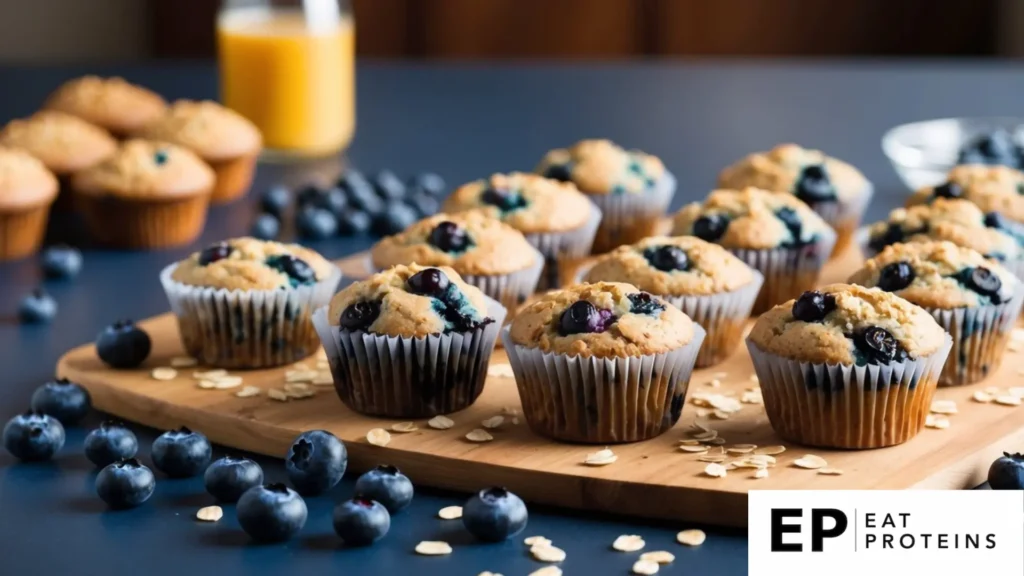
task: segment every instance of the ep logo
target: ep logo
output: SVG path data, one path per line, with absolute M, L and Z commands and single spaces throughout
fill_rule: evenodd
M 770 513 L 770 552 L 805 552 L 805 542 L 809 542 L 809 552 L 823 552 L 825 539 L 837 538 L 846 532 L 849 525 L 849 519 L 843 511 L 833 508 L 814 508 L 807 510 L 799 508 L 771 508 Z M 806 526 L 809 539 L 804 536 Z

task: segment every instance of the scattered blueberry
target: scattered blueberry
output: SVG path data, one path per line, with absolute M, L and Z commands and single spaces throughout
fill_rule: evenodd
M 680 247 L 671 245 L 663 245 L 648 248 L 644 250 L 643 255 L 653 268 L 667 272 L 680 271 L 685 271 L 689 269 L 690 265 L 686 252 Z
M 442 221 L 431 232 L 428 238 L 428 242 L 432 245 L 445 252 L 454 253 L 458 253 L 464 251 L 474 244 L 467 231 L 453 222 L 449 221 Z
M 391 515 L 397 513 L 409 505 L 413 499 L 414 491 L 413 485 L 407 476 L 401 473 L 396 467 L 388 465 L 380 465 L 360 476 L 357 480 L 355 486 L 355 494 L 357 498 L 363 498 L 376 501 L 382 504 Z
M 261 213 L 254 221 L 250 233 L 252 237 L 262 240 L 274 240 L 280 235 L 281 224 L 277 217 L 270 213 Z
M 91 407 L 91 399 L 89 393 L 80 385 L 63 378 L 46 382 L 35 390 L 31 399 L 31 407 L 33 411 L 44 413 L 56 418 L 64 425 L 72 425 L 78 422 L 87 415 Z
M 365 192 L 374 193 L 373 186 L 365 176 L 359 171 L 355 169 L 347 169 L 338 180 L 337 185 L 350 195 L 354 192 Z
M 382 170 L 375 175 L 373 181 L 374 187 L 378 195 L 386 200 L 400 200 L 405 196 L 406 190 L 405 184 L 402 181 L 395 173 L 389 170 Z
M 410 188 L 421 190 L 435 197 L 443 197 L 447 191 L 446 184 L 443 178 L 439 175 L 435 173 L 420 173 L 413 178 L 409 184 Z
M 817 291 L 806 291 L 793 303 L 792 313 L 795 319 L 804 322 L 818 322 L 824 319 L 827 314 L 833 311 L 836 307 L 835 297 L 831 294 L 823 294 Z
M 962 283 L 974 291 L 991 299 L 993 303 L 997 304 L 1001 303 L 1000 292 L 1002 288 L 1002 284 L 1000 278 L 989 269 L 984 267 L 977 267 L 973 268 L 966 268 L 957 273 L 956 278 Z
M 267 266 L 283 273 L 289 277 L 290 282 L 293 286 L 306 285 L 310 285 L 316 283 L 316 271 L 307 263 L 303 260 L 290 254 L 269 256 L 266 261 Z
M 1004 453 L 1004 455 L 993 462 L 988 473 L 988 480 L 990 487 L 994 490 L 1020 490 L 1024 489 L 1024 455 L 1017 453 L 1016 454 Z
M 98 428 L 90 432 L 86 437 L 84 443 L 84 449 L 87 459 L 98 467 L 103 467 L 123 459 L 133 458 L 138 450 L 138 440 L 132 431 L 122 424 L 114 421 L 104 421 Z
M 889 365 L 892 361 L 899 362 L 906 360 L 908 356 L 905 350 L 892 334 L 883 328 L 871 326 L 855 333 L 853 337 L 854 344 L 858 350 L 862 354 L 871 362 Z
M 817 203 L 828 201 L 835 201 L 837 192 L 824 165 L 810 165 L 804 167 L 794 188 L 794 193 L 798 199 L 813 207 Z
M 447 292 L 450 282 L 447 276 L 440 270 L 436 268 L 429 268 L 416 273 L 407 280 L 409 291 L 415 294 L 440 298 Z
M 526 207 L 528 204 L 527 200 L 517 191 L 505 188 L 496 188 L 493 186 L 488 186 L 482 193 L 480 198 L 483 202 L 497 207 L 503 212 L 509 212 Z
M 226 242 L 218 242 L 205 248 L 199 253 L 198 260 L 199 265 L 204 266 L 229 257 L 232 251 L 232 247 Z
M 343 443 L 331 433 L 323 430 L 307 431 L 298 436 L 289 449 L 285 461 L 288 478 L 299 493 L 308 496 L 314 496 L 328 491 L 340 481 L 347 467 L 347 451 Z
M 205 436 L 183 426 L 177 430 L 167 431 L 160 435 L 153 443 L 151 451 L 151 457 L 156 468 L 171 477 L 178 478 L 184 478 L 196 476 L 204 470 L 210 462 L 212 451 L 211 445 Z
M 310 205 L 301 208 L 296 218 L 296 228 L 300 236 L 305 239 L 314 240 L 323 240 L 334 236 L 338 231 L 338 221 L 334 214 L 328 210 Z
M 339 323 L 342 328 L 351 331 L 364 330 L 368 330 L 379 315 L 380 311 L 380 303 L 377 301 L 360 301 L 349 305 L 342 312 Z
M 1004 129 L 998 129 L 986 134 L 982 134 L 967 142 L 961 148 L 958 163 L 963 164 L 971 163 L 978 164 L 1003 164 L 1016 167 L 1020 165 L 1021 148 L 1010 132 Z
M 290 191 L 286 186 L 278 184 L 270 187 L 262 196 L 260 200 L 260 206 L 262 211 L 281 218 L 291 203 L 292 196 Z
M 467 501 L 463 507 L 463 523 L 467 530 L 478 539 L 490 542 L 500 542 L 517 534 L 525 528 L 528 518 L 527 508 L 519 497 L 501 486 L 482 490 Z
M 277 483 L 256 486 L 249 489 L 239 498 L 236 508 L 239 524 L 250 537 L 259 542 L 282 542 L 289 539 L 301 530 L 306 521 L 308 513 L 307 506 L 300 495 L 283 484 Z
M 150 354 L 152 344 L 149 335 L 130 320 L 122 320 L 104 328 L 97 337 L 96 344 L 98 356 L 103 362 L 112 367 L 124 369 L 137 367 L 143 363 Z
M 204 484 L 207 492 L 220 501 L 230 503 L 237 502 L 244 492 L 263 483 L 263 471 L 259 464 L 248 458 L 239 458 L 231 456 L 225 456 L 211 463 L 206 469 L 204 476 Z
M 913 268 L 909 262 L 903 261 L 888 264 L 879 271 L 879 279 L 877 283 L 878 288 L 888 292 L 895 292 L 904 289 L 912 283 L 916 276 Z
M 600 310 L 588 301 L 584 300 L 579 300 L 568 307 L 561 315 L 559 321 L 559 333 L 564 336 L 583 333 L 596 333 L 606 331 L 615 319 L 610 310 Z
M 892 244 L 902 242 L 905 236 L 902 225 L 898 223 L 889 223 L 886 228 L 881 234 L 874 236 L 869 239 L 869 247 L 875 251 L 879 251 Z M 907 234 L 908 236 L 913 234 Z
M 368 213 L 361 210 L 350 208 L 338 216 L 338 233 L 344 236 L 348 236 L 360 234 L 367 232 L 371 227 L 372 219 Z
M 342 502 L 334 509 L 333 522 L 335 532 L 342 538 L 346 545 L 353 546 L 369 546 L 386 535 L 390 527 L 391 521 L 388 509 L 379 502 L 357 496 L 356 498 Z
M 415 192 L 407 196 L 405 202 L 417 212 L 419 216 L 424 217 L 432 215 L 436 213 L 440 210 L 440 203 L 437 197 L 431 195 L 424 192 Z
M 659 313 L 665 309 L 665 305 L 661 301 L 654 297 L 650 293 L 644 292 L 630 293 L 627 297 L 631 301 L 630 313 L 637 314 L 655 315 L 655 313 Z
M 558 164 L 549 166 L 545 171 L 543 175 L 547 178 L 565 182 L 572 182 L 572 164 Z
M 323 192 L 317 185 L 309 184 L 299 189 L 296 195 L 296 201 L 299 208 L 313 205 Z
M 336 216 L 344 212 L 348 205 L 348 200 L 343 190 L 339 187 L 333 187 L 323 192 L 312 201 L 312 205 L 327 210 Z
M 5 448 L 15 457 L 24 461 L 39 461 L 49 459 L 65 444 L 65 432 L 63 427 L 56 418 L 34 411 L 30 411 L 15 416 L 5 424 L 3 432 L 3 440 Z
M 933 196 L 937 198 L 946 198 L 951 199 L 960 198 L 963 194 L 963 188 L 958 184 L 952 181 L 948 181 L 933 188 Z
M 395 200 L 388 203 L 384 211 L 378 215 L 373 219 L 372 228 L 373 232 L 378 235 L 385 235 L 396 234 L 406 229 L 418 220 L 419 215 L 414 208 L 404 202 Z
M 58 245 L 47 248 L 42 255 L 42 268 L 45 276 L 50 279 L 70 279 L 76 277 L 81 270 L 83 262 L 82 253 L 76 248 L 65 245 Z
M 359 188 L 348 192 L 348 200 L 351 207 L 364 212 L 372 216 L 379 214 L 384 211 L 386 204 L 384 200 L 374 192 L 372 188 L 367 190 Z
M 720 239 L 724 234 L 729 225 L 729 221 L 728 217 L 718 214 L 710 214 L 698 218 L 693 224 L 693 234 L 699 238 L 709 242 L 714 242 Z
M 57 303 L 52 297 L 41 288 L 37 288 L 22 299 L 19 306 L 18 315 L 20 322 L 28 324 L 39 324 L 48 323 L 53 320 L 57 313 Z
M 95 485 L 98 496 L 112 508 L 121 509 L 139 506 L 150 498 L 154 491 L 156 483 L 153 472 L 147 467 L 134 458 L 128 458 L 107 465 L 100 471 L 96 478 Z

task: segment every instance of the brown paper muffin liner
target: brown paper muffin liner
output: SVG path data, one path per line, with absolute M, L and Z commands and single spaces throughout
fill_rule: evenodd
M 257 163 L 258 153 L 220 162 L 210 162 L 210 166 L 214 169 L 216 178 L 211 200 L 215 204 L 221 204 L 231 202 L 244 196 L 251 187 Z
M 914 437 L 924 426 L 944 363 L 952 345 L 952 338 L 946 333 L 944 343 L 934 354 L 911 361 L 886 365 L 845 366 L 800 362 L 765 352 L 748 339 L 747 344 L 764 399 L 764 405 L 773 429 L 783 439 L 804 445 L 827 448 L 858 449 L 880 448 L 900 444 Z
M 764 283 L 750 312 L 755 315 L 760 314 L 779 304 L 795 298 L 816 285 L 822 268 L 830 256 L 835 240 L 835 232 L 827 229 L 819 238 L 817 242 L 796 248 L 779 248 L 767 250 L 728 249 L 735 255 L 764 276 Z
M 40 206 L 9 212 L 0 212 L 0 260 L 12 260 L 22 258 L 37 252 L 44 238 L 51 204 L 47 203 Z
M 362 331 L 350 331 L 331 325 L 327 315 L 328 307 L 324 306 L 314 312 L 313 321 L 329 361 L 337 393 L 343 404 L 354 411 L 366 415 L 391 418 L 421 418 L 450 413 L 467 408 L 480 396 L 486 381 L 488 363 L 506 312 L 498 302 L 489 298 L 487 314 L 493 321 L 470 332 L 432 335 L 419 338 L 406 338 L 372 334 Z
M 598 254 L 607 252 L 621 245 L 634 243 L 643 238 L 656 234 L 676 190 L 676 180 L 672 174 L 666 171 L 653 188 L 641 194 L 588 194 L 589 199 L 601 210 L 602 218 L 593 242 L 592 253 Z
M 100 197 L 84 194 L 77 194 L 74 201 L 77 208 L 81 210 L 89 237 L 96 243 L 106 247 L 125 249 L 152 249 L 178 246 L 192 243 L 201 233 L 205 224 L 210 194 L 171 199 L 135 200 L 121 199 L 108 196 Z
M 862 217 L 874 193 L 873 184 L 867 183 L 864 191 L 845 202 L 825 202 L 814 205 L 812 209 L 835 230 L 837 237 L 832 252 L 833 256 L 840 254 L 851 243 L 853 236 L 859 225 Z
M 545 263 L 536 288 L 537 291 L 545 291 L 560 288 L 560 282 L 565 266 L 581 259 L 590 254 L 596 232 L 602 218 L 602 214 L 599 208 L 594 204 L 591 208 L 591 215 L 583 226 L 573 230 L 559 232 L 523 234 L 527 241 L 537 249 L 544 257 Z
M 502 330 L 502 336 L 519 391 L 525 417 L 532 430 L 541 435 L 560 441 L 600 444 L 635 442 L 655 437 L 670 429 L 678 420 L 684 406 L 686 394 L 696 358 L 705 336 L 704 329 L 694 323 L 694 336 L 690 343 L 680 348 L 659 354 L 618 358 L 589 358 L 547 352 L 513 343 L 509 328 Z
M 332 266 L 331 275 L 313 285 L 286 289 L 262 290 L 232 290 L 186 285 L 171 279 L 177 263 L 167 266 L 161 273 L 160 279 L 178 323 L 183 345 L 188 354 L 198 359 L 201 364 L 223 368 L 244 369 L 266 368 L 290 364 L 314 354 L 320 343 L 311 319 L 313 311 L 329 302 L 341 279 L 341 271 Z

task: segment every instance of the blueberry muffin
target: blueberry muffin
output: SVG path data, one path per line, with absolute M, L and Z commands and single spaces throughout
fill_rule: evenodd
M 804 148 L 795 144 L 781 144 L 768 151 L 754 153 L 723 169 L 719 176 L 718 183 L 720 188 L 739 189 L 750 187 L 791 193 L 818 213 L 838 233 L 833 252 L 838 253 L 846 247 L 856 229 L 873 193 L 873 188 L 866 178 L 855 168 L 846 162 L 827 156 L 823 152 Z
M 816 284 L 822 267 L 832 251 L 835 233 L 816 213 L 793 195 L 774 193 L 755 188 L 747 188 L 740 190 L 717 190 L 712 192 L 703 203 L 693 203 L 686 206 L 673 217 L 673 235 L 692 235 L 726 248 L 764 276 L 764 283 L 751 312 L 758 314 L 781 302 L 795 297 Z
M 397 265 L 418 264 L 428 266 L 448 266 L 455 270 L 466 282 L 479 288 L 488 296 L 498 301 L 511 313 L 534 292 L 545 260 L 527 241 L 520 231 L 479 211 L 470 211 L 453 214 L 438 214 L 419 221 L 401 233 L 383 238 L 370 250 L 373 268 L 381 270 Z
M 444 204 L 444 211 L 450 213 L 471 210 L 479 210 L 508 224 L 522 233 L 530 244 L 544 256 L 546 263 L 537 289 L 543 290 L 558 287 L 562 274 L 560 263 L 568 264 L 589 254 L 601 215 L 600 211 L 570 182 L 562 182 L 537 175 L 516 172 L 508 174 L 495 174 L 488 178 L 463 185 L 452 193 Z
M 413 264 L 395 266 L 345 288 L 314 314 L 314 321 L 330 363 L 337 393 L 345 405 L 361 414 L 398 418 L 426 417 L 454 412 L 470 406 L 483 391 L 489 362 L 505 313 L 503 307 L 466 282 L 450 266 L 429 267 Z
M 713 365 L 724 360 L 732 354 L 740 343 L 744 327 L 763 280 L 762 275 L 724 248 L 692 236 L 651 237 L 629 246 L 622 246 L 599 258 L 585 273 L 583 281 L 589 283 L 605 281 L 631 284 L 676 306 L 705 329 L 706 335 L 696 361 L 697 368 Z
M 601 211 L 602 219 L 592 246 L 593 253 L 606 252 L 620 245 L 631 243 L 656 233 L 674 194 L 676 185 L 674 177 L 667 171 L 659 158 L 636 150 L 628 151 L 607 140 L 590 139 L 581 141 L 568 148 L 556 149 L 546 153 L 535 172 L 555 180 L 574 183 Z
M 37 251 L 45 235 L 50 207 L 58 194 L 58 182 L 54 175 L 45 167 L 41 161 L 20 149 L 0 146 L 0 260 L 9 260 L 25 257 Z
M 879 448 L 903 443 L 917 434 L 925 423 L 942 368 L 951 347 L 951 338 L 927 311 L 887 291 L 848 284 L 833 284 L 803 293 L 800 297 L 775 307 L 757 320 L 748 338 L 748 346 L 763 395 L 766 412 L 776 433 L 786 440 L 817 447 L 855 449 Z
M 253 123 L 239 114 L 215 102 L 180 100 L 173 103 L 165 114 L 146 126 L 141 133 L 149 139 L 169 142 L 190 149 L 211 166 L 216 174 L 216 180 L 211 200 L 216 203 L 230 202 L 244 196 L 251 186 L 257 162 L 262 146 L 262 135 Z
M 547 293 L 524 307 L 502 334 L 527 420 L 533 431 L 556 440 L 604 444 L 639 441 L 654 437 L 671 428 L 679 420 L 696 356 L 704 337 L 704 330 L 674 306 L 629 284 L 605 282 L 582 284 Z
M 51 94 L 42 106 L 46 109 L 61 111 L 81 118 L 110 132 L 116 136 L 125 137 L 134 135 L 145 126 L 163 114 L 167 107 L 165 100 L 156 93 L 118 77 L 104 78 L 90 75 L 68 81 Z
M 927 310 L 952 338 L 952 348 L 938 384 L 947 386 L 970 384 L 983 379 L 999 367 L 1015 321 L 1020 311 L 1024 293 L 1019 280 L 996 261 L 984 257 L 976 251 L 943 240 L 889 245 L 849 278 L 849 282 L 893 293 Z
M 938 198 L 966 200 L 976 205 L 983 213 L 997 212 L 1017 223 L 1024 223 L 1024 172 L 1007 166 L 962 165 L 952 168 L 947 177 L 947 181 L 937 186 L 923 188 L 914 193 L 907 201 L 907 207 L 929 203 Z
M 164 269 L 161 274 L 161 281 L 177 319 L 185 351 L 203 364 L 226 368 L 254 369 L 285 365 L 312 355 L 319 347 L 319 340 L 311 319 L 314 310 L 327 304 L 342 277 L 340 271 L 316 252 L 301 246 L 262 241 L 251 238 L 239 238 L 215 243 Z

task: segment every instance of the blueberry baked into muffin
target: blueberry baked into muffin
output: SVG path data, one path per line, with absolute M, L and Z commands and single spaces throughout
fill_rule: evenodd
M 938 383 L 945 386 L 970 384 L 983 379 L 999 367 L 1015 321 L 1020 312 L 1024 291 L 1019 280 L 999 263 L 984 257 L 976 251 L 943 241 L 899 243 L 887 247 L 851 276 L 849 282 L 893 293 L 927 310 L 952 338 L 952 348 Z
M 983 213 L 996 212 L 1017 223 L 1024 223 L 1024 172 L 1007 166 L 961 165 L 951 169 L 945 182 L 936 186 L 923 188 L 915 192 L 907 201 L 907 207 L 929 203 L 938 198 L 966 200 L 976 205 Z
M 696 362 L 698 368 L 713 365 L 726 359 L 739 345 L 744 327 L 763 281 L 762 275 L 724 248 L 692 236 L 651 237 L 634 244 L 620 247 L 601 257 L 584 273 L 583 282 L 621 282 L 631 284 L 679 308 L 707 332 Z
M 398 418 L 426 417 L 458 411 L 471 405 L 481 393 L 485 382 L 488 362 L 505 315 L 503 307 L 466 282 L 449 266 L 430 267 L 412 264 L 395 266 L 345 288 L 314 314 L 314 322 L 328 357 L 339 397 L 346 406 L 361 414 Z
M 764 284 L 751 311 L 756 315 L 779 303 L 795 297 L 816 284 L 822 268 L 832 251 L 835 233 L 816 213 L 793 195 L 775 193 L 755 188 L 747 188 L 740 190 L 715 190 L 701 203 L 692 203 L 680 210 L 673 218 L 673 235 L 692 235 L 727 249 L 764 276 Z
M 849 243 L 873 194 L 873 186 L 854 166 L 815 150 L 807 149 L 795 144 L 781 144 L 768 151 L 751 154 L 722 170 L 717 183 L 722 188 L 739 189 L 750 187 L 791 193 L 814 210 L 836 231 L 837 237 L 833 252 L 838 254 Z
M 832 284 L 810 291 L 765 313 L 755 323 L 747 342 L 772 427 L 784 439 L 803 444 L 828 448 L 867 449 L 901 444 L 916 435 L 924 425 L 941 371 L 951 346 L 951 338 L 927 311 L 887 291 L 848 284 Z
M 538 251 L 532 247 L 518 230 L 478 210 L 453 214 L 438 214 L 419 221 L 401 233 L 383 238 L 371 250 L 372 266 L 379 271 L 397 265 L 418 264 L 428 266 L 447 266 L 452 268 L 468 283 L 475 286 L 507 308 L 510 314 L 534 292 L 545 260 Z
M 320 344 L 311 319 L 314 310 L 327 304 L 342 277 L 338 268 L 310 249 L 301 246 L 262 241 L 251 238 L 237 238 L 215 243 L 164 269 L 161 274 L 161 281 L 177 319 L 183 344 L 188 353 L 206 365 L 228 368 L 254 369 L 285 365 L 312 355 Z
M 444 203 L 444 211 L 451 213 L 479 209 L 491 217 L 499 219 L 522 233 L 528 242 L 544 256 L 545 264 L 538 287 L 541 291 L 559 286 L 562 271 L 559 263 L 583 258 L 590 253 L 597 227 L 601 220 L 601 213 L 573 183 L 554 180 L 537 175 L 516 172 L 508 174 L 494 174 L 488 178 L 468 183 L 455 190 Z
M 36 252 L 44 239 L 51 206 L 58 194 L 58 182 L 55 176 L 35 157 L 19 149 L 0 146 L 0 261 L 21 258 Z
M 593 253 L 604 253 L 620 245 L 632 243 L 644 237 L 655 234 L 675 192 L 676 184 L 674 177 L 667 171 L 659 158 L 637 150 L 626 150 L 608 140 L 600 139 L 581 140 L 572 146 L 548 151 L 535 171 L 548 178 L 565 182 L 572 182 L 601 210 L 602 218 L 592 248 Z
M 546 294 L 524 307 L 502 334 L 527 420 L 533 431 L 556 440 L 604 444 L 639 441 L 654 437 L 671 428 L 679 420 L 697 353 L 705 336 L 703 329 L 675 307 L 657 297 L 624 283 L 603 282 L 594 284 L 580 284 Z

